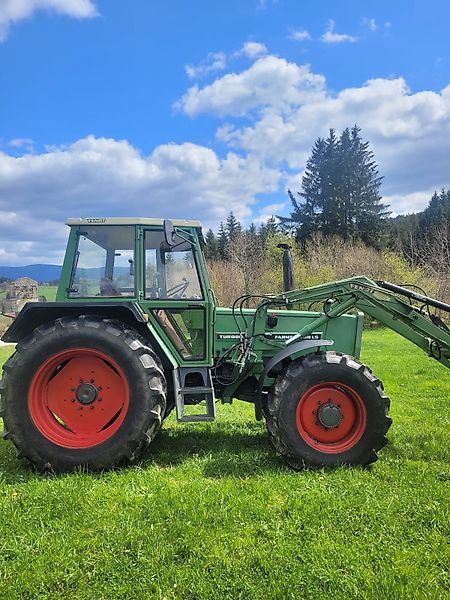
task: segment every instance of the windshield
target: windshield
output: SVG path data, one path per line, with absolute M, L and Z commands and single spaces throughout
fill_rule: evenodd
M 135 250 L 135 228 L 131 226 L 96 226 L 84 227 L 78 233 L 78 245 L 73 266 L 69 297 L 102 297 L 135 296 L 134 270 Z
M 197 268 L 193 251 L 189 243 L 184 243 L 179 246 L 168 248 L 165 243 L 162 231 L 146 231 L 145 236 L 145 298 L 150 299 L 188 299 L 192 300 L 203 299 Z

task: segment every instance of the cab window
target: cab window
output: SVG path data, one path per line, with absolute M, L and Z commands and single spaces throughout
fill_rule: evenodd
M 135 228 L 131 226 L 103 226 L 96 226 L 82 227 L 78 233 L 78 244 L 72 271 L 70 288 L 68 293 L 69 297 L 133 297 L 135 293 L 134 263 L 135 259 Z
M 170 300 L 183 299 L 194 300 L 203 299 L 203 296 L 192 246 L 187 242 L 175 247 L 170 248 L 165 244 L 162 231 L 145 231 L 145 299 L 161 299 Z

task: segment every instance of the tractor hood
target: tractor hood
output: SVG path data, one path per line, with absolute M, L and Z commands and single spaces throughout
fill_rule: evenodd
M 330 319 L 320 328 L 309 336 L 310 339 L 325 339 L 334 340 L 333 351 L 342 352 L 358 358 L 360 354 L 363 323 L 363 314 L 359 313 L 355 315 L 344 315 L 334 319 Z M 246 323 L 250 324 L 255 313 L 255 309 L 243 309 L 241 317 L 240 311 L 236 310 L 234 316 L 231 308 L 217 308 L 215 322 L 214 356 L 220 355 L 239 341 L 239 333 L 246 330 Z M 282 310 L 273 310 L 268 313 L 268 320 L 265 337 L 278 341 L 286 341 L 296 334 L 306 325 L 314 321 L 321 313 L 308 311 Z

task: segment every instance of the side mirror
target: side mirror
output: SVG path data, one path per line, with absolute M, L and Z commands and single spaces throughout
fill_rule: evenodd
M 169 247 L 173 247 L 177 243 L 175 240 L 176 236 L 175 229 L 171 220 L 167 220 L 165 219 L 163 223 L 164 240 Z
M 164 242 L 161 246 L 162 250 L 167 251 L 167 248 L 171 249 L 176 248 L 180 251 L 185 251 L 191 249 L 192 243 L 188 238 L 184 238 L 182 234 L 177 232 L 171 220 L 164 220 L 163 225 Z M 164 243 L 165 243 L 166 248 L 162 248 Z

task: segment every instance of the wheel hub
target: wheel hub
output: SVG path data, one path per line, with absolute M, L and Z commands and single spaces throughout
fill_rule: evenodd
M 342 413 L 338 405 L 331 402 L 321 405 L 317 413 L 317 417 L 320 424 L 326 428 L 330 429 L 338 427 L 343 417 Z
M 98 395 L 98 390 L 94 384 L 90 383 L 83 383 L 78 386 L 75 393 L 76 398 L 81 404 L 86 405 L 92 404 L 96 399 Z

